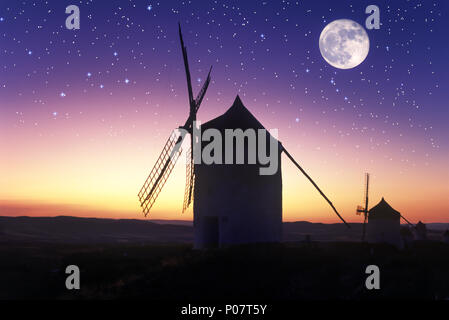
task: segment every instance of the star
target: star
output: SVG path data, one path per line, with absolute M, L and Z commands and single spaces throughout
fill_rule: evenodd
M 152 10 L 152 5 L 151 4 L 147 6 L 147 10 L 150 11 Z
M 131 81 L 129 79 L 125 79 L 125 83 L 127 84 Z
M 67 95 L 63 92 L 61 92 L 60 95 L 60 97 L 64 97 Z

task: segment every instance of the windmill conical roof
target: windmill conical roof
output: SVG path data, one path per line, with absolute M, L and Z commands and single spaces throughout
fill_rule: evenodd
M 226 150 L 228 143 L 224 141 L 229 138 L 226 131 L 228 129 L 232 130 L 231 136 L 239 129 L 246 133 L 248 129 L 255 130 L 255 146 L 249 147 L 249 138 L 244 140 L 248 141 L 243 144 L 244 150 L 244 159 L 249 159 L 249 153 L 254 151 L 257 156 L 259 153 L 260 137 L 266 138 L 266 149 L 262 152 L 268 152 L 266 151 L 269 147 L 270 152 L 276 152 L 280 158 L 281 149 L 278 141 L 256 118 L 244 105 L 239 96 L 237 95 L 231 107 L 223 114 L 201 125 L 201 129 L 202 133 L 209 129 L 215 129 L 220 132 L 224 143 L 221 143 L 222 147 L 222 163 L 227 162 L 226 155 L 230 150 Z M 230 136 L 233 149 L 231 155 L 236 159 L 237 149 L 237 140 Z M 256 156 L 255 171 L 261 166 L 267 166 L 259 162 L 260 159 Z M 211 141 L 202 141 L 201 148 L 206 148 Z M 271 150 L 273 139 L 277 144 L 277 150 Z M 258 131 L 262 129 L 267 131 L 262 133 Z M 250 166 L 252 164 L 244 162 Z
M 201 125 L 202 129 L 215 128 L 219 130 L 230 129 L 234 129 L 239 128 L 243 130 L 250 128 L 255 129 L 266 129 L 256 118 L 244 105 L 239 96 L 237 95 L 231 107 L 223 114 Z
M 376 206 L 372 207 L 369 211 L 369 219 L 385 219 L 400 220 L 400 213 L 394 209 L 386 202 L 384 198 L 382 198 L 382 199 Z

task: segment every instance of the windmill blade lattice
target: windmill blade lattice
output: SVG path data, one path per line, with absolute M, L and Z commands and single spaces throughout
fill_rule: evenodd
M 139 201 L 145 215 L 146 216 L 153 205 L 172 171 L 174 166 L 182 151 L 181 147 L 182 137 L 176 130 L 174 130 L 167 141 L 157 161 L 138 194 Z
M 194 168 L 193 159 L 191 155 L 192 151 L 191 147 L 190 147 L 186 155 L 186 181 L 184 197 L 182 212 L 183 214 L 187 209 L 192 201 L 192 196 L 194 184 Z

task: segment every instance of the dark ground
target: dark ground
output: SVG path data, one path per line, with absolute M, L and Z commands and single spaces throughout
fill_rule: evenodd
M 242 246 L 210 251 L 194 251 L 189 244 L 62 244 L 43 242 L 35 243 L 0 241 L 0 299 L 153 299 L 187 301 L 235 301 L 240 299 L 255 301 L 270 300 L 327 299 L 449 299 L 449 245 L 438 242 L 415 243 L 413 248 L 401 251 L 386 245 L 370 245 L 352 242 L 333 242 L 327 243 L 263 245 Z M 365 289 L 365 267 L 370 264 L 379 265 L 381 276 L 381 289 L 373 292 Z M 81 290 L 65 290 L 65 267 L 71 264 L 79 265 L 81 272 Z

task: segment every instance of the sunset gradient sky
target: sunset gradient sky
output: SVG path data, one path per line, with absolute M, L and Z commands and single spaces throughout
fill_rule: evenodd
M 188 100 L 180 46 L 177 33 L 177 22 L 181 22 L 189 56 L 195 94 L 213 64 L 212 80 L 197 119 L 204 122 L 226 112 L 238 93 L 246 106 L 267 129 L 278 128 L 280 141 L 314 179 L 348 221 L 361 222 L 354 209 L 362 202 L 365 171 L 371 173 L 370 205 L 375 205 L 383 197 L 412 222 L 449 222 L 449 121 L 448 101 L 449 95 L 449 46 L 447 39 L 449 5 L 444 1 L 375 1 L 381 10 L 381 30 L 367 30 L 370 41 L 370 51 L 365 61 L 354 69 L 340 70 L 328 65 L 320 55 L 318 41 L 321 30 L 334 19 L 351 19 L 363 25 L 366 18 L 365 8 L 371 1 L 58 1 L 26 1 L 4 0 L 0 5 L 0 215 L 67 215 L 142 219 L 137 194 L 173 128 L 183 124 L 188 115 Z M 316 222 L 338 222 L 337 218 L 313 187 L 284 156 L 283 161 L 283 190 L 284 220 L 306 220 Z M 184 158 L 181 158 L 149 217 L 155 219 L 192 219 L 192 209 L 181 215 L 185 178 Z M 65 29 L 65 6 L 78 4 L 81 11 L 81 30 Z

